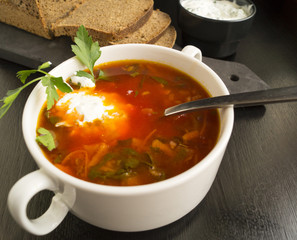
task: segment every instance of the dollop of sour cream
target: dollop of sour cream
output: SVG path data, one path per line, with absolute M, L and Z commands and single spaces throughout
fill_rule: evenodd
M 75 112 L 82 116 L 83 116 L 83 120 L 76 120 L 79 125 L 82 125 L 87 122 L 92 122 L 95 120 L 103 120 L 108 118 L 110 119 L 115 117 L 110 115 L 108 111 L 114 109 L 113 105 L 104 106 L 105 96 L 95 96 L 86 94 L 84 91 L 76 93 L 69 93 L 62 97 L 56 104 L 58 107 L 62 106 L 66 104 L 67 106 L 67 110 L 66 114 L 72 114 Z M 65 125 L 65 122 L 59 122 L 58 125 Z
M 55 127 L 68 127 L 69 131 L 72 136 L 79 136 L 83 138 L 87 137 L 88 141 L 92 139 L 97 139 L 102 137 L 111 141 L 117 138 L 124 138 L 129 135 L 131 127 L 130 120 L 131 114 L 134 114 L 135 110 L 134 106 L 126 102 L 122 96 L 116 93 L 106 92 L 100 91 L 98 92 L 93 89 L 87 88 L 81 88 L 78 90 L 74 90 L 73 92 L 62 94 L 60 98 L 50 111 L 49 115 L 55 123 Z
M 74 75 L 75 76 L 71 76 L 71 82 L 76 85 L 80 85 L 82 87 L 94 88 L 95 86 L 95 84 L 90 78 L 78 76 Z
M 225 0 L 181 0 L 181 5 L 186 9 L 194 14 L 207 18 L 218 20 L 233 20 L 242 19 L 248 17 L 250 12 L 251 5 L 241 6 L 239 6 L 234 0 L 233 2 Z

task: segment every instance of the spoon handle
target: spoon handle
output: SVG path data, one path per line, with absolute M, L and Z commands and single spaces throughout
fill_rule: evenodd
M 264 105 L 262 104 L 277 103 L 282 102 L 297 101 L 297 86 L 292 86 L 290 87 L 278 88 L 259 91 L 247 92 L 228 95 L 221 96 L 202 99 L 185 103 L 168 108 L 165 110 L 164 115 L 167 116 L 174 114 L 202 109 L 219 108 L 231 106 L 238 107 L 249 106 Z

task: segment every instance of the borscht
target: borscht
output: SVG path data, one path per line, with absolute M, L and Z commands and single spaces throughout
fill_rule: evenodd
M 94 68 L 96 83 L 89 82 L 82 77 L 72 77 L 66 80 L 73 89 L 70 93 L 59 92 L 59 99 L 51 109 L 47 109 L 45 102 L 39 116 L 37 129 L 46 129 L 54 136 L 55 148 L 50 151 L 45 146 L 40 146 L 48 160 L 59 169 L 75 177 L 89 182 L 106 185 L 121 186 L 131 186 L 147 184 L 161 181 L 175 176 L 189 169 L 199 162 L 212 150 L 216 143 L 220 132 L 220 121 L 218 109 L 201 110 L 193 112 L 164 117 L 164 110 L 174 105 L 203 98 L 210 97 L 209 93 L 194 79 L 188 75 L 174 68 L 160 63 L 143 60 L 123 60 L 100 64 Z

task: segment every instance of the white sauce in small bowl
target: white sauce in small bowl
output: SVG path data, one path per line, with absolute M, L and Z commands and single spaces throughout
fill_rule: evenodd
M 187 10 L 194 14 L 207 18 L 218 20 L 234 20 L 243 19 L 249 16 L 251 11 L 250 10 L 252 6 L 252 5 L 239 6 L 235 1 L 231 2 L 232 1 L 222 0 L 181 0 L 180 2 L 183 7 Z

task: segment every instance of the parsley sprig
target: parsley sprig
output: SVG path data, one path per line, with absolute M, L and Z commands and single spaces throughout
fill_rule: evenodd
M 41 81 L 42 85 L 46 88 L 47 100 L 47 109 L 50 110 L 57 100 L 58 102 L 59 96 L 57 90 L 58 88 L 61 92 L 68 93 L 74 90 L 65 82 L 64 82 L 62 77 L 56 77 L 43 70 L 50 67 L 51 63 L 48 61 L 39 66 L 37 69 L 29 70 L 24 70 L 17 72 L 16 76 L 19 78 L 23 85 L 16 89 L 12 90 L 8 90 L 5 97 L 0 100 L 3 104 L 0 108 L 0 119 L 4 116 L 11 106 L 23 89 L 36 82 Z M 95 78 L 93 70 L 95 63 L 101 55 L 100 47 L 98 42 L 93 42 L 92 37 L 88 35 L 88 33 L 83 25 L 78 28 L 74 41 L 77 45 L 72 45 L 72 50 L 80 62 L 85 65 L 88 69 L 90 73 L 83 71 L 78 71 L 76 75 L 90 78 L 91 80 L 95 82 Z M 37 136 L 36 141 L 48 148 L 49 152 L 55 148 L 55 143 L 54 138 L 51 133 L 47 130 L 43 128 L 39 128 L 37 131 L 39 135 Z M 36 78 L 26 83 L 28 77 L 36 73 L 43 75 Z
M 3 104 L 0 108 L 0 119 L 4 116 L 20 93 L 24 89 L 28 86 L 40 80 L 42 84 L 46 88 L 47 100 L 47 109 L 50 109 L 59 98 L 57 91 L 58 88 L 62 92 L 67 93 L 73 91 L 73 90 L 68 84 L 63 81 L 62 77 L 56 77 L 44 71 L 44 69 L 50 67 L 51 63 L 48 61 L 39 66 L 37 69 L 29 70 L 24 70 L 17 72 L 17 76 L 24 85 L 14 90 L 8 90 L 5 97 L 0 100 Z M 75 74 L 78 76 L 82 76 L 87 77 L 95 81 L 95 78 L 93 70 L 95 62 L 98 60 L 101 54 L 100 48 L 98 42 L 93 42 L 92 37 L 88 35 L 88 32 L 83 25 L 79 27 L 74 40 L 76 44 L 71 46 L 73 51 L 78 59 L 90 70 L 90 74 L 84 71 L 79 71 Z M 44 75 L 39 77 L 38 77 L 26 83 L 27 78 L 36 72 Z
M 4 116 L 23 89 L 36 82 L 41 80 L 42 85 L 46 87 L 47 99 L 47 108 L 49 109 L 53 106 L 54 102 L 58 100 L 58 94 L 56 88 L 63 92 L 71 92 L 72 88 L 68 84 L 63 81 L 62 77 L 56 77 L 44 71 L 43 69 L 50 67 L 51 63 L 48 61 L 39 66 L 37 69 L 29 70 L 24 70 L 17 72 L 17 76 L 24 85 L 18 88 L 13 90 L 9 90 L 4 98 L 0 100 L 3 104 L 0 109 L 0 120 Z M 26 83 L 26 81 L 30 75 L 34 74 L 36 73 L 40 73 L 45 75 L 36 78 Z

